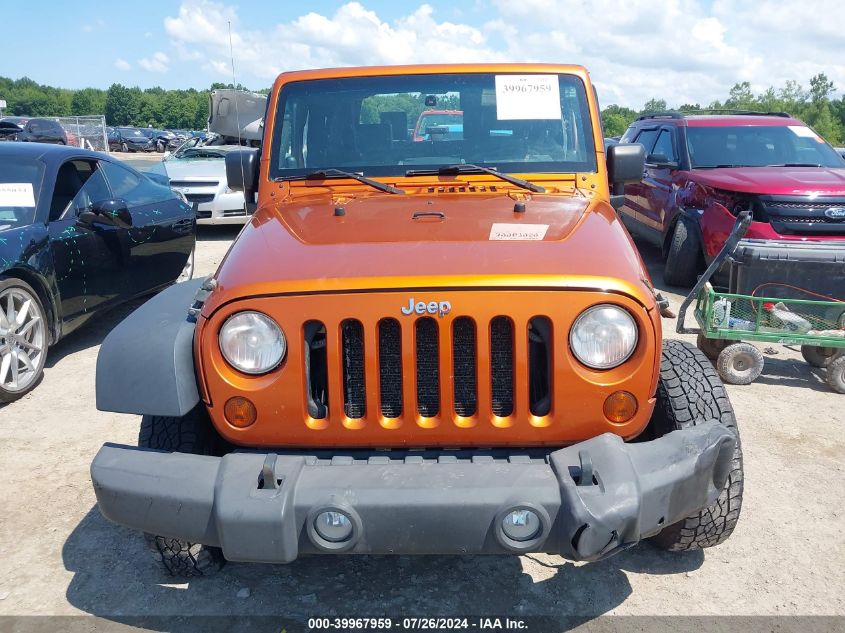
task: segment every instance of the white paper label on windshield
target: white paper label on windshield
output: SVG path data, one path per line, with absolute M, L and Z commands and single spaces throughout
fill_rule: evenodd
M 561 110 L 558 77 L 554 75 L 497 75 L 495 79 L 497 116 L 497 120 L 524 120 L 561 119 Z
M 549 225 L 545 224 L 521 224 L 493 223 L 488 240 L 495 241 L 538 241 L 543 239 L 548 229 Z
M 818 141 L 822 140 L 818 136 L 813 130 L 806 126 L 801 126 L 791 125 L 787 126 L 793 133 L 800 137 L 811 138 Z
M 32 183 L 0 183 L 0 207 L 35 207 L 35 201 Z

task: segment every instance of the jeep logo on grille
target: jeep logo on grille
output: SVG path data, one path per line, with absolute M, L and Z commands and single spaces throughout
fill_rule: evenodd
M 840 220 L 845 220 L 845 207 L 842 208 L 832 207 L 824 211 L 825 216 L 831 219 Z
M 451 304 L 447 301 L 416 302 L 412 296 L 407 306 L 400 307 L 402 314 L 407 316 L 415 313 L 419 315 L 430 314 L 442 317 L 448 314 L 451 310 Z

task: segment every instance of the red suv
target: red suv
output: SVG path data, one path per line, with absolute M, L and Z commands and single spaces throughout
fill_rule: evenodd
M 631 232 L 662 248 L 666 263 L 664 277 L 669 285 L 691 286 L 704 265 L 718 253 L 735 222 L 737 213 L 750 208 L 754 215 L 747 239 L 781 240 L 788 245 L 796 242 L 839 241 L 845 248 L 845 160 L 808 126 L 787 114 L 749 112 L 714 115 L 688 115 L 672 112 L 642 115 L 628 129 L 620 141 L 640 143 L 645 147 L 647 157 L 643 181 L 624 186 L 624 201 L 618 211 Z

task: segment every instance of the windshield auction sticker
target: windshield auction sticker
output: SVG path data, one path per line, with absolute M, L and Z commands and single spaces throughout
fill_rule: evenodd
M 561 110 L 558 77 L 554 75 L 495 75 L 497 120 L 520 120 L 561 119 Z
M 550 225 L 544 224 L 521 224 L 493 223 L 489 237 L 489 241 L 536 241 L 543 240 Z
M 813 130 L 806 126 L 793 125 L 789 125 L 788 128 L 797 136 L 804 138 L 810 138 L 820 142 L 824 142 L 822 140 Z
M 0 183 L 0 207 L 35 207 L 35 201 L 32 183 L 24 182 L 26 183 Z

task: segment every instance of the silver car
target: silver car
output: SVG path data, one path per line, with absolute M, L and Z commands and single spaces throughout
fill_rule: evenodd
M 225 167 L 225 156 L 227 152 L 244 148 L 237 145 L 201 145 L 190 139 L 173 153 L 164 158 L 162 165 L 172 189 L 181 193 L 189 203 L 196 208 L 197 224 L 243 224 L 248 220 L 254 210 L 254 204 L 245 205 L 243 192 L 230 190 L 227 185 Z

